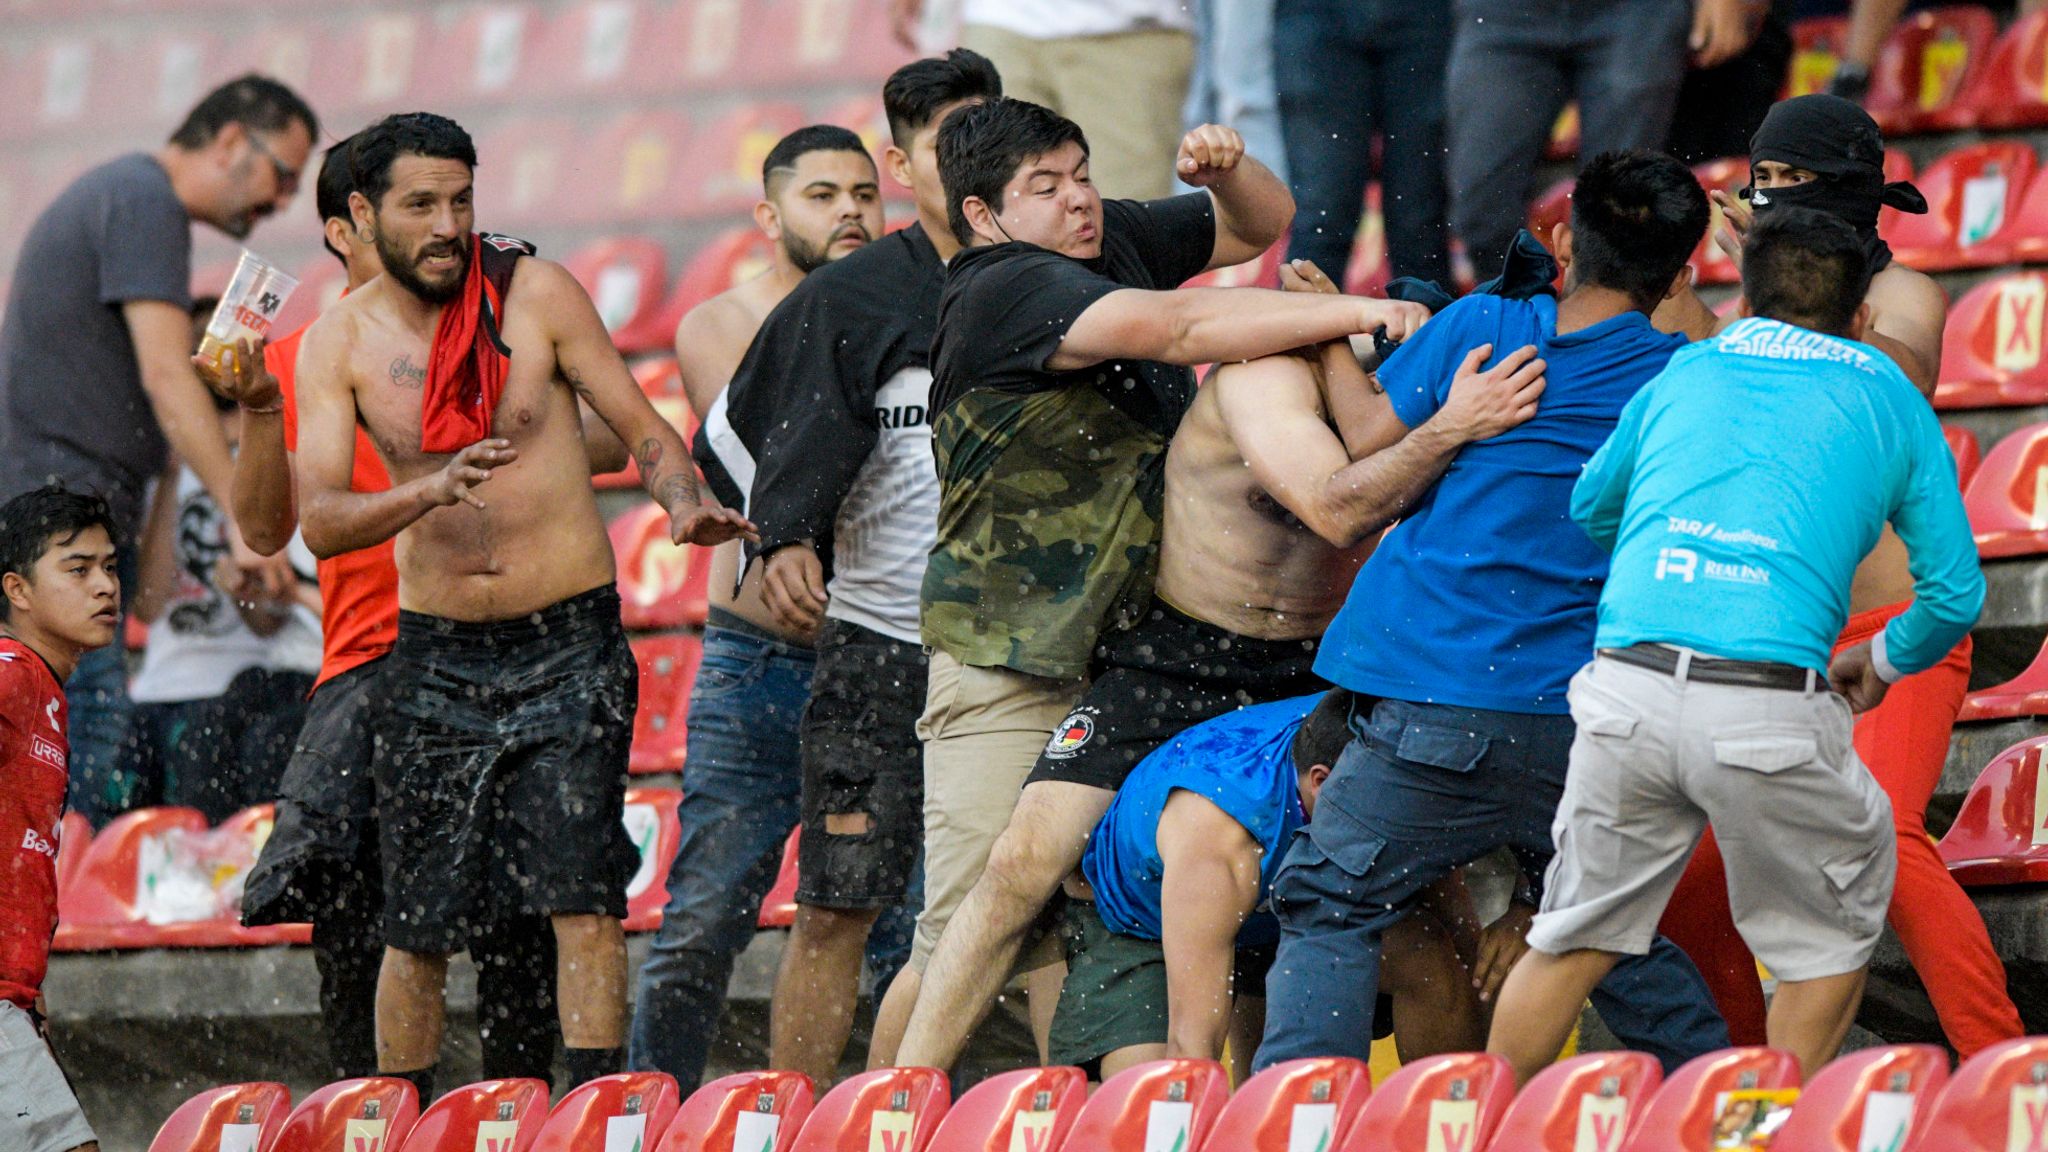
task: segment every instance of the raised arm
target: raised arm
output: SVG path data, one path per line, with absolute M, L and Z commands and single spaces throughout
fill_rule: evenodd
M 1116 358 L 1146 359 L 1186 365 L 1250 360 L 1385 327 L 1392 339 L 1404 339 L 1427 320 L 1429 312 L 1419 304 L 1359 297 L 1293 293 L 1262 289 L 1189 288 L 1166 291 L 1123 289 L 1103 294 L 1080 313 L 1045 366 L 1052 371 L 1071 371 Z
M 1259 901 L 1261 848 L 1244 827 L 1211 801 L 1190 791 L 1172 792 L 1161 816 L 1156 839 L 1163 863 L 1161 906 L 1164 915 L 1162 939 L 1168 976 L 1169 1022 L 1167 1057 L 1219 1058 L 1228 1032 L 1232 999 L 1232 975 L 1237 933 Z
M 1208 123 L 1185 134 L 1176 160 L 1176 172 L 1189 186 L 1209 189 L 1215 213 L 1215 240 L 1208 268 L 1227 267 L 1255 259 L 1285 235 L 1297 208 L 1289 189 L 1259 160 L 1246 154 L 1244 141 L 1234 129 Z
M 232 515 L 251 549 L 271 557 L 285 549 L 298 525 L 292 473 L 284 431 L 284 407 L 278 373 L 277 352 L 260 341 L 243 341 L 228 352 L 219 391 L 241 406 L 239 447 L 235 454 L 232 483 Z
M 521 260 L 516 274 L 518 291 L 528 294 L 549 324 L 559 371 L 575 391 L 627 444 L 639 469 L 642 486 L 669 514 L 673 542 L 712 545 L 750 533 L 751 527 L 739 513 L 702 502 L 688 447 L 635 383 L 585 291 L 560 265 L 537 259 Z
M 1931 397 L 1938 380 L 1948 302 L 1943 289 L 1927 275 L 1895 265 L 1875 277 L 1866 296 L 1872 314 L 1863 339 L 1888 355 L 1922 394 Z

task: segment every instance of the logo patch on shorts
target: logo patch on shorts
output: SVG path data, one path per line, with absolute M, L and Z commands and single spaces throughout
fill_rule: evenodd
M 1075 710 L 1055 728 L 1043 753 L 1047 759 L 1065 759 L 1076 756 L 1096 733 L 1096 720 L 1099 710 L 1091 707 L 1083 707 Z

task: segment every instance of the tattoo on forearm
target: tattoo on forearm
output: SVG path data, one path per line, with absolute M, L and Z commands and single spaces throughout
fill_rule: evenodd
M 664 447 L 658 439 L 651 437 L 643 440 L 633 453 L 634 460 L 645 482 L 652 483 L 655 478 L 654 474 L 664 458 Z
M 654 494 L 657 502 L 672 512 L 680 506 L 695 506 L 700 503 L 698 488 L 693 477 L 686 471 L 663 479 Z
M 389 376 L 394 385 L 411 390 L 423 389 L 425 381 L 425 369 L 413 363 L 408 356 L 402 355 L 392 361 L 389 367 Z
M 666 456 L 661 440 L 650 437 L 643 440 L 633 453 L 645 489 L 664 507 L 672 511 L 680 504 L 695 505 L 700 502 L 698 487 L 686 457 L 679 467 L 665 475 L 661 473 L 661 466 Z

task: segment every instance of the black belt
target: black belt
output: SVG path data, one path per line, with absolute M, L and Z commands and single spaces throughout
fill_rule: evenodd
M 1805 692 L 1810 688 L 1827 689 L 1827 680 L 1808 670 L 1783 663 L 1721 659 L 1694 656 L 1689 662 L 1687 679 L 1708 683 Z M 1619 662 L 1668 674 L 1676 674 L 1682 653 L 1663 645 L 1646 643 L 1624 648 L 1599 649 L 1599 655 Z

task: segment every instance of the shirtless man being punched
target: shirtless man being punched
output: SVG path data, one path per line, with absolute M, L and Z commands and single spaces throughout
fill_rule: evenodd
M 739 513 L 701 504 L 687 449 L 633 382 L 583 289 L 562 269 L 511 238 L 472 234 L 474 144 L 454 121 L 421 112 L 385 119 L 365 130 L 352 153 L 359 185 L 349 200 L 359 239 L 376 244 L 386 273 L 336 304 L 305 333 L 299 359 L 301 525 L 308 547 L 324 558 L 396 537 L 401 616 L 389 674 L 391 703 L 376 754 L 386 892 L 386 956 L 378 990 L 378 1064 L 388 1074 L 430 1072 L 440 1046 L 447 955 L 461 946 L 469 919 L 504 910 L 552 917 L 558 944 L 558 1004 L 572 1083 L 619 1069 L 625 1035 L 624 887 L 638 861 L 620 821 L 635 701 L 635 667 L 620 623 L 613 557 L 595 501 L 576 411 L 580 395 L 632 448 L 644 487 L 670 514 L 674 540 L 716 545 L 748 530 Z M 357 425 L 367 432 L 394 483 L 385 493 L 354 493 L 350 487 Z

